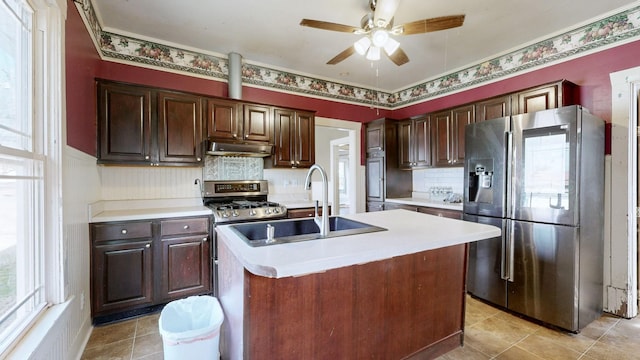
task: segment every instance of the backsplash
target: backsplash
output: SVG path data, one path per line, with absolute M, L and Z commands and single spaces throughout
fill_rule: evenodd
M 263 179 L 264 158 L 242 157 L 212 156 L 206 156 L 203 172 L 203 176 L 204 180 L 259 180 Z
M 464 179 L 464 167 L 454 167 L 450 168 L 436 168 L 413 171 L 413 192 L 428 193 L 434 188 L 450 188 L 453 193 L 461 194 L 463 193 Z

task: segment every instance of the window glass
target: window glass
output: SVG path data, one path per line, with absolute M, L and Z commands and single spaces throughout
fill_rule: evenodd
M 1 0 L 0 5 L 0 352 L 4 351 L 45 306 L 43 245 L 44 213 L 44 154 L 34 151 L 45 148 L 37 144 L 39 134 L 34 131 L 34 99 L 35 79 L 33 65 L 33 51 L 35 43 L 32 25 L 34 14 L 28 3 L 22 0 Z M 45 103 L 42 99 L 37 104 Z M 45 124 L 38 124 L 39 129 Z

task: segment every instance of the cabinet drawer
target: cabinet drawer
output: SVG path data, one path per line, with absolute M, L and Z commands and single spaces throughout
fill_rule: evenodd
M 128 222 L 118 223 L 96 224 L 92 224 L 93 237 L 94 241 L 119 240 L 127 239 L 144 238 L 152 237 L 152 221 L 145 221 L 143 222 Z
M 189 218 L 185 219 L 165 220 L 161 221 L 161 236 L 181 235 L 185 234 L 202 233 L 209 233 L 208 218 Z
M 418 207 L 418 212 L 424 213 L 437 216 L 455 219 L 462 219 L 462 213 L 461 211 L 445 209 L 426 207 Z
M 313 217 L 315 214 L 315 208 L 299 208 L 297 209 L 288 209 L 287 212 L 287 217 L 290 218 L 300 218 Z M 322 209 L 320 206 L 318 210 L 320 216 L 321 214 L 322 216 Z M 327 206 L 329 214 L 331 213 L 331 206 Z

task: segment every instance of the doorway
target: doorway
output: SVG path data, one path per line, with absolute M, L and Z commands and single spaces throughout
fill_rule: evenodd
M 359 213 L 364 211 L 365 207 L 364 182 L 364 175 L 365 169 L 360 159 L 361 147 L 360 138 L 362 124 L 355 122 L 316 117 L 315 135 L 316 149 L 316 162 L 326 170 L 330 183 L 329 198 L 332 206 L 331 215 Z
M 350 182 L 354 180 L 350 176 L 349 165 L 350 167 L 349 154 L 350 145 L 348 136 L 331 141 L 330 153 L 331 159 L 331 180 L 333 187 L 333 195 L 332 202 L 334 205 L 334 209 L 332 209 L 332 215 L 341 215 L 354 213 L 351 210 L 350 187 Z

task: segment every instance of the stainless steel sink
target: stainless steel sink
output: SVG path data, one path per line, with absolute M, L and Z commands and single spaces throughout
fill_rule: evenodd
M 321 239 L 319 228 L 312 218 L 305 218 L 245 223 L 230 225 L 231 230 L 248 244 L 254 247 Z M 360 234 L 381 231 L 386 231 L 387 229 L 361 222 L 337 216 L 329 216 L 330 232 L 326 238 Z M 273 227 L 273 239 L 268 239 L 267 235 L 268 231 L 268 225 Z

